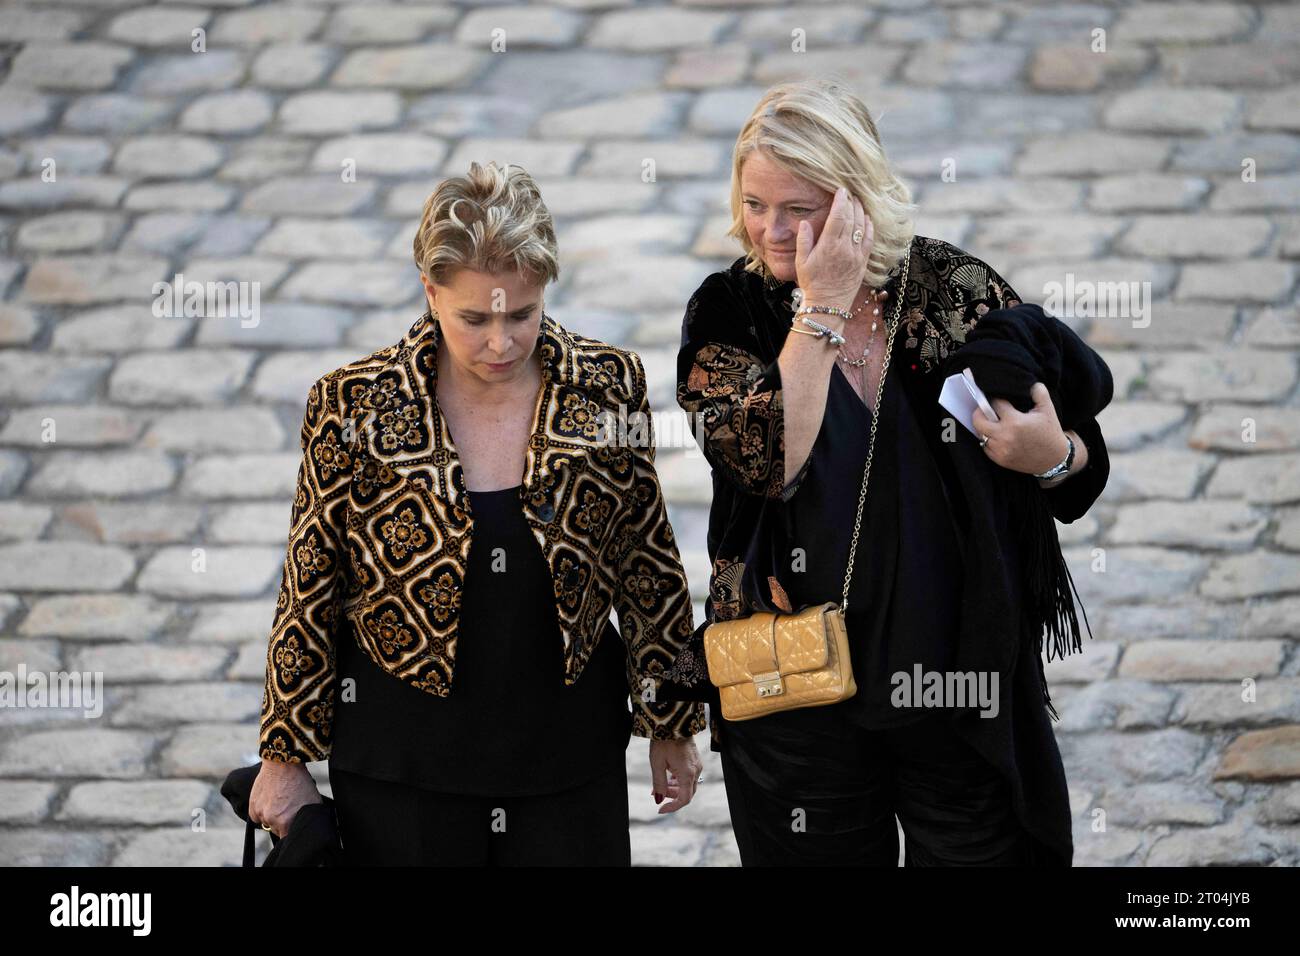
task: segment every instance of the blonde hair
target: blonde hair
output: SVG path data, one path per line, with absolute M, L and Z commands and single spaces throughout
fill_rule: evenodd
M 467 175 L 446 179 L 427 197 L 413 244 L 415 264 L 435 284 L 447 284 L 455 270 L 466 268 L 491 274 L 514 271 L 543 286 L 559 277 L 558 250 L 553 220 L 532 177 L 520 165 L 507 163 L 504 168 L 491 161 L 485 166 L 472 161 Z
M 744 224 L 741 179 L 743 163 L 756 149 L 763 149 L 777 165 L 833 194 L 842 185 L 861 202 L 874 227 L 873 245 L 864 282 L 878 288 L 885 284 L 889 272 L 903 258 L 915 233 L 913 214 L 918 207 L 912 202 L 910 189 L 897 177 L 882 147 L 876 127 L 864 103 L 839 79 L 832 76 L 778 83 L 767 90 L 740 131 L 733 154 L 731 201 L 733 223 L 727 235 L 740 241 L 746 255 L 745 271 L 763 273 L 763 264 L 750 241 Z

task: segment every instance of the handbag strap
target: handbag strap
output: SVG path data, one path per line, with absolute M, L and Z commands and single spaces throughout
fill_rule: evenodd
M 846 613 L 852 572 L 871 466 L 885 383 L 893 348 L 894 337 L 900 323 L 903 300 L 906 294 L 906 285 L 910 261 L 910 248 L 904 259 L 893 321 L 889 326 L 885 348 L 885 356 L 877 391 L 876 401 L 873 409 L 869 445 L 857 508 L 839 611 L 842 616 Z

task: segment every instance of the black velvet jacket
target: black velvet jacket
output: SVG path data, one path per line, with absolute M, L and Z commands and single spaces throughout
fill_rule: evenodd
M 964 427 L 956 426 L 956 440 L 930 444 L 949 495 L 935 507 L 950 507 L 962 541 L 964 581 L 934 581 L 934 593 L 960 602 L 960 636 L 951 661 L 954 670 L 1000 672 L 999 718 L 955 721 L 969 741 L 1009 777 L 1020 817 L 1042 846 L 1044 861 L 1068 864 L 1073 850 L 1064 773 L 1048 718 L 1040 649 L 1045 629 L 1055 637 L 1051 646 L 1062 653 L 1080 649 L 1064 563 L 1033 564 L 1060 553 L 1053 518 L 1069 524 L 1085 514 L 1106 484 L 1110 465 L 1096 416 L 1111 400 L 1111 374 L 1100 357 L 1060 321 L 1020 302 L 1021 298 L 989 265 L 942 240 L 916 236 L 888 375 L 902 385 L 930 435 L 939 435 L 949 414 L 937 401 L 944 378 L 970 363 L 987 395 L 1006 398 L 1022 410 L 1031 406 L 1027 386 L 1037 379 L 1047 383 L 1063 428 L 1075 430 L 1088 447 L 1088 465 L 1056 487 L 1043 490 L 1034 478 L 996 466 Z M 711 569 L 705 621 L 678 655 L 660 687 L 663 696 L 711 702 L 711 749 L 723 749 L 716 692 L 708 680 L 701 638 L 706 624 L 762 611 L 788 611 L 767 576 L 779 563 L 755 537 L 766 508 L 780 507 L 797 494 L 814 456 L 790 480 L 785 476 L 779 355 L 791 323 L 790 294 L 796 283 L 745 270 L 744 257 L 706 278 L 687 305 L 678 360 L 677 395 L 714 471 L 707 551 Z M 881 316 L 892 319 L 903 265 L 900 261 L 886 284 L 890 306 Z M 1037 657 L 1036 666 L 1017 667 L 1025 652 Z M 960 359 L 966 345 L 987 342 L 971 351 L 969 363 Z M 835 441 L 824 428 L 817 441 Z

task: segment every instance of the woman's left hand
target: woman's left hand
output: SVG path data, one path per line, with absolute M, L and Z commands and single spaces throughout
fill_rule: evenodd
M 1001 398 L 989 399 L 1000 421 L 990 421 L 978 407 L 973 411 L 972 421 L 978 434 L 988 438 L 983 450 L 996 464 L 1017 472 L 1036 475 L 1052 468 L 1064 459 L 1068 450 L 1067 436 L 1061 426 L 1047 388 L 1042 382 L 1034 382 L 1030 395 L 1035 407 L 1026 412 L 1019 411 L 1008 400 Z M 1064 474 L 1054 481 L 1046 484 L 1055 484 L 1064 479 Z M 1081 450 L 1076 440 L 1076 460 Z
M 694 796 L 703 767 L 693 738 L 666 740 L 652 739 L 649 746 L 649 755 L 653 785 L 653 794 L 659 804 L 665 797 L 670 798 L 659 807 L 658 814 L 672 813 L 688 804 Z

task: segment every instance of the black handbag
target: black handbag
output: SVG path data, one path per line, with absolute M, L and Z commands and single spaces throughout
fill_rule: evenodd
M 281 837 L 269 831 L 273 847 L 261 866 L 343 866 L 344 862 L 334 801 L 330 796 L 322 796 L 323 802 L 305 805 L 297 811 L 285 836 Z M 252 787 L 261 768 L 260 763 L 230 771 L 220 789 L 238 817 L 246 822 L 242 867 L 255 867 L 255 837 L 259 825 L 248 819 Z

